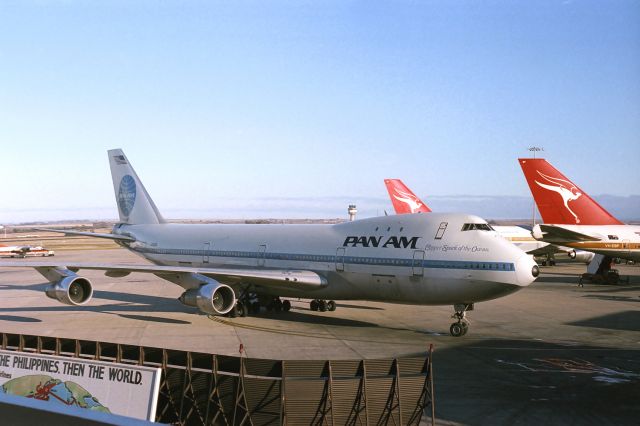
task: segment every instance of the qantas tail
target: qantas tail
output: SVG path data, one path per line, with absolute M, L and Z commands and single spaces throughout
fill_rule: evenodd
M 120 218 L 120 222 L 130 224 L 156 224 L 165 222 L 151 198 L 126 157 L 121 149 L 108 150 L 111 171 L 118 210 Z
M 545 224 L 564 224 L 601 225 L 622 224 L 577 186 L 544 159 L 518 159 Z
M 400 179 L 385 179 L 384 181 L 386 186 L 396 214 L 421 213 L 432 212 Z

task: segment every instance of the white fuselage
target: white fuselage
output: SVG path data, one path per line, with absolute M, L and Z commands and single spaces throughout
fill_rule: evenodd
M 25 257 L 25 253 L 29 249 L 25 246 L 12 246 L 0 245 L 0 257 Z
M 622 258 L 636 261 L 640 261 L 640 225 L 621 225 L 549 225 L 586 235 L 594 237 L 594 241 L 570 242 L 562 243 L 562 245 L 576 249 L 587 251 L 615 258 Z
M 549 243 L 536 240 L 531 234 L 530 230 L 518 226 L 496 225 L 492 225 L 492 227 L 498 234 L 526 252 L 533 252 L 549 245 Z
M 279 296 L 345 300 L 375 300 L 412 304 L 435 305 L 476 302 L 493 299 L 513 292 L 533 282 L 532 268 L 536 265 L 532 258 L 493 231 L 461 231 L 464 223 L 487 223 L 478 217 L 462 214 L 424 214 L 379 217 L 332 225 L 198 225 L 188 224 L 116 225 L 113 233 L 135 237 L 135 243 L 121 243 L 133 251 L 159 265 L 174 266 L 310 270 L 327 279 L 327 285 L 316 290 L 272 288 L 249 283 L 257 292 Z
M 571 252 L 575 252 L 575 250 L 571 248 L 557 245 L 542 241 L 536 240 L 532 235 L 531 231 L 520 226 L 498 225 L 492 225 L 492 228 L 501 236 L 509 241 L 522 250 L 537 257 L 539 256 L 552 255 L 559 253 L 569 254 Z

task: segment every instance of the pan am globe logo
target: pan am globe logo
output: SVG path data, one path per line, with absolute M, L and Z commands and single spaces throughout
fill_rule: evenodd
M 129 175 L 125 175 L 122 179 L 120 183 L 118 194 L 118 205 L 121 212 L 125 217 L 129 216 L 134 206 L 136 197 L 136 187 L 135 180 Z

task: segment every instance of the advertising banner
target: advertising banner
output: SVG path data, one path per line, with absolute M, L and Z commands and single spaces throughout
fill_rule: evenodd
M 161 376 L 161 368 L 156 368 L 87 360 L 83 359 L 0 350 L 0 393 L 21 396 L 69 406 L 75 406 L 92 410 L 112 413 L 150 421 L 154 420 Z

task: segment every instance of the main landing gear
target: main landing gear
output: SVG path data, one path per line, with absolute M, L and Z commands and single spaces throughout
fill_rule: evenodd
M 473 304 L 455 304 L 454 307 L 455 312 L 452 318 L 456 318 L 458 321 L 450 325 L 450 334 L 455 337 L 459 337 L 464 336 L 467 332 L 469 327 L 469 323 L 466 318 L 466 311 L 470 311 L 473 310 Z
M 227 315 L 232 318 L 239 317 L 245 317 L 251 314 L 259 314 L 262 306 L 265 306 L 266 310 L 269 312 L 275 311 L 276 313 L 283 312 L 289 312 L 291 309 L 291 302 L 288 300 L 282 300 L 278 297 L 270 297 L 267 299 L 261 301 L 256 294 L 250 293 L 244 297 L 239 298 L 235 306 Z
M 240 301 L 236 301 L 236 305 L 225 315 L 231 318 L 242 317 L 247 317 L 249 313 L 250 307 L 250 306 Z
M 310 310 L 313 311 L 319 311 L 323 312 L 328 311 L 335 311 L 336 309 L 336 305 L 335 301 L 331 300 L 328 301 L 319 299 L 315 299 L 310 302 Z
M 261 294 L 259 295 L 253 292 L 244 292 L 237 300 L 236 304 L 232 310 L 225 315 L 232 318 L 239 317 L 245 317 L 252 315 L 259 314 L 263 306 L 267 312 L 273 312 L 277 313 L 284 312 L 289 312 L 293 306 L 289 300 L 284 300 L 279 297 L 275 297 Z M 315 299 L 310 301 L 310 310 L 323 312 L 336 310 L 336 302 L 332 300 Z
M 286 300 L 282 301 L 279 297 L 275 297 L 271 302 L 266 305 L 266 308 L 268 312 L 274 311 L 277 313 L 282 311 L 286 312 L 290 311 L 291 307 L 291 304 L 289 300 Z
M 547 254 L 545 259 L 541 260 L 540 264 L 542 265 L 540 266 L 555 266 L 556 264 L 555 256 L 552 254 Z

